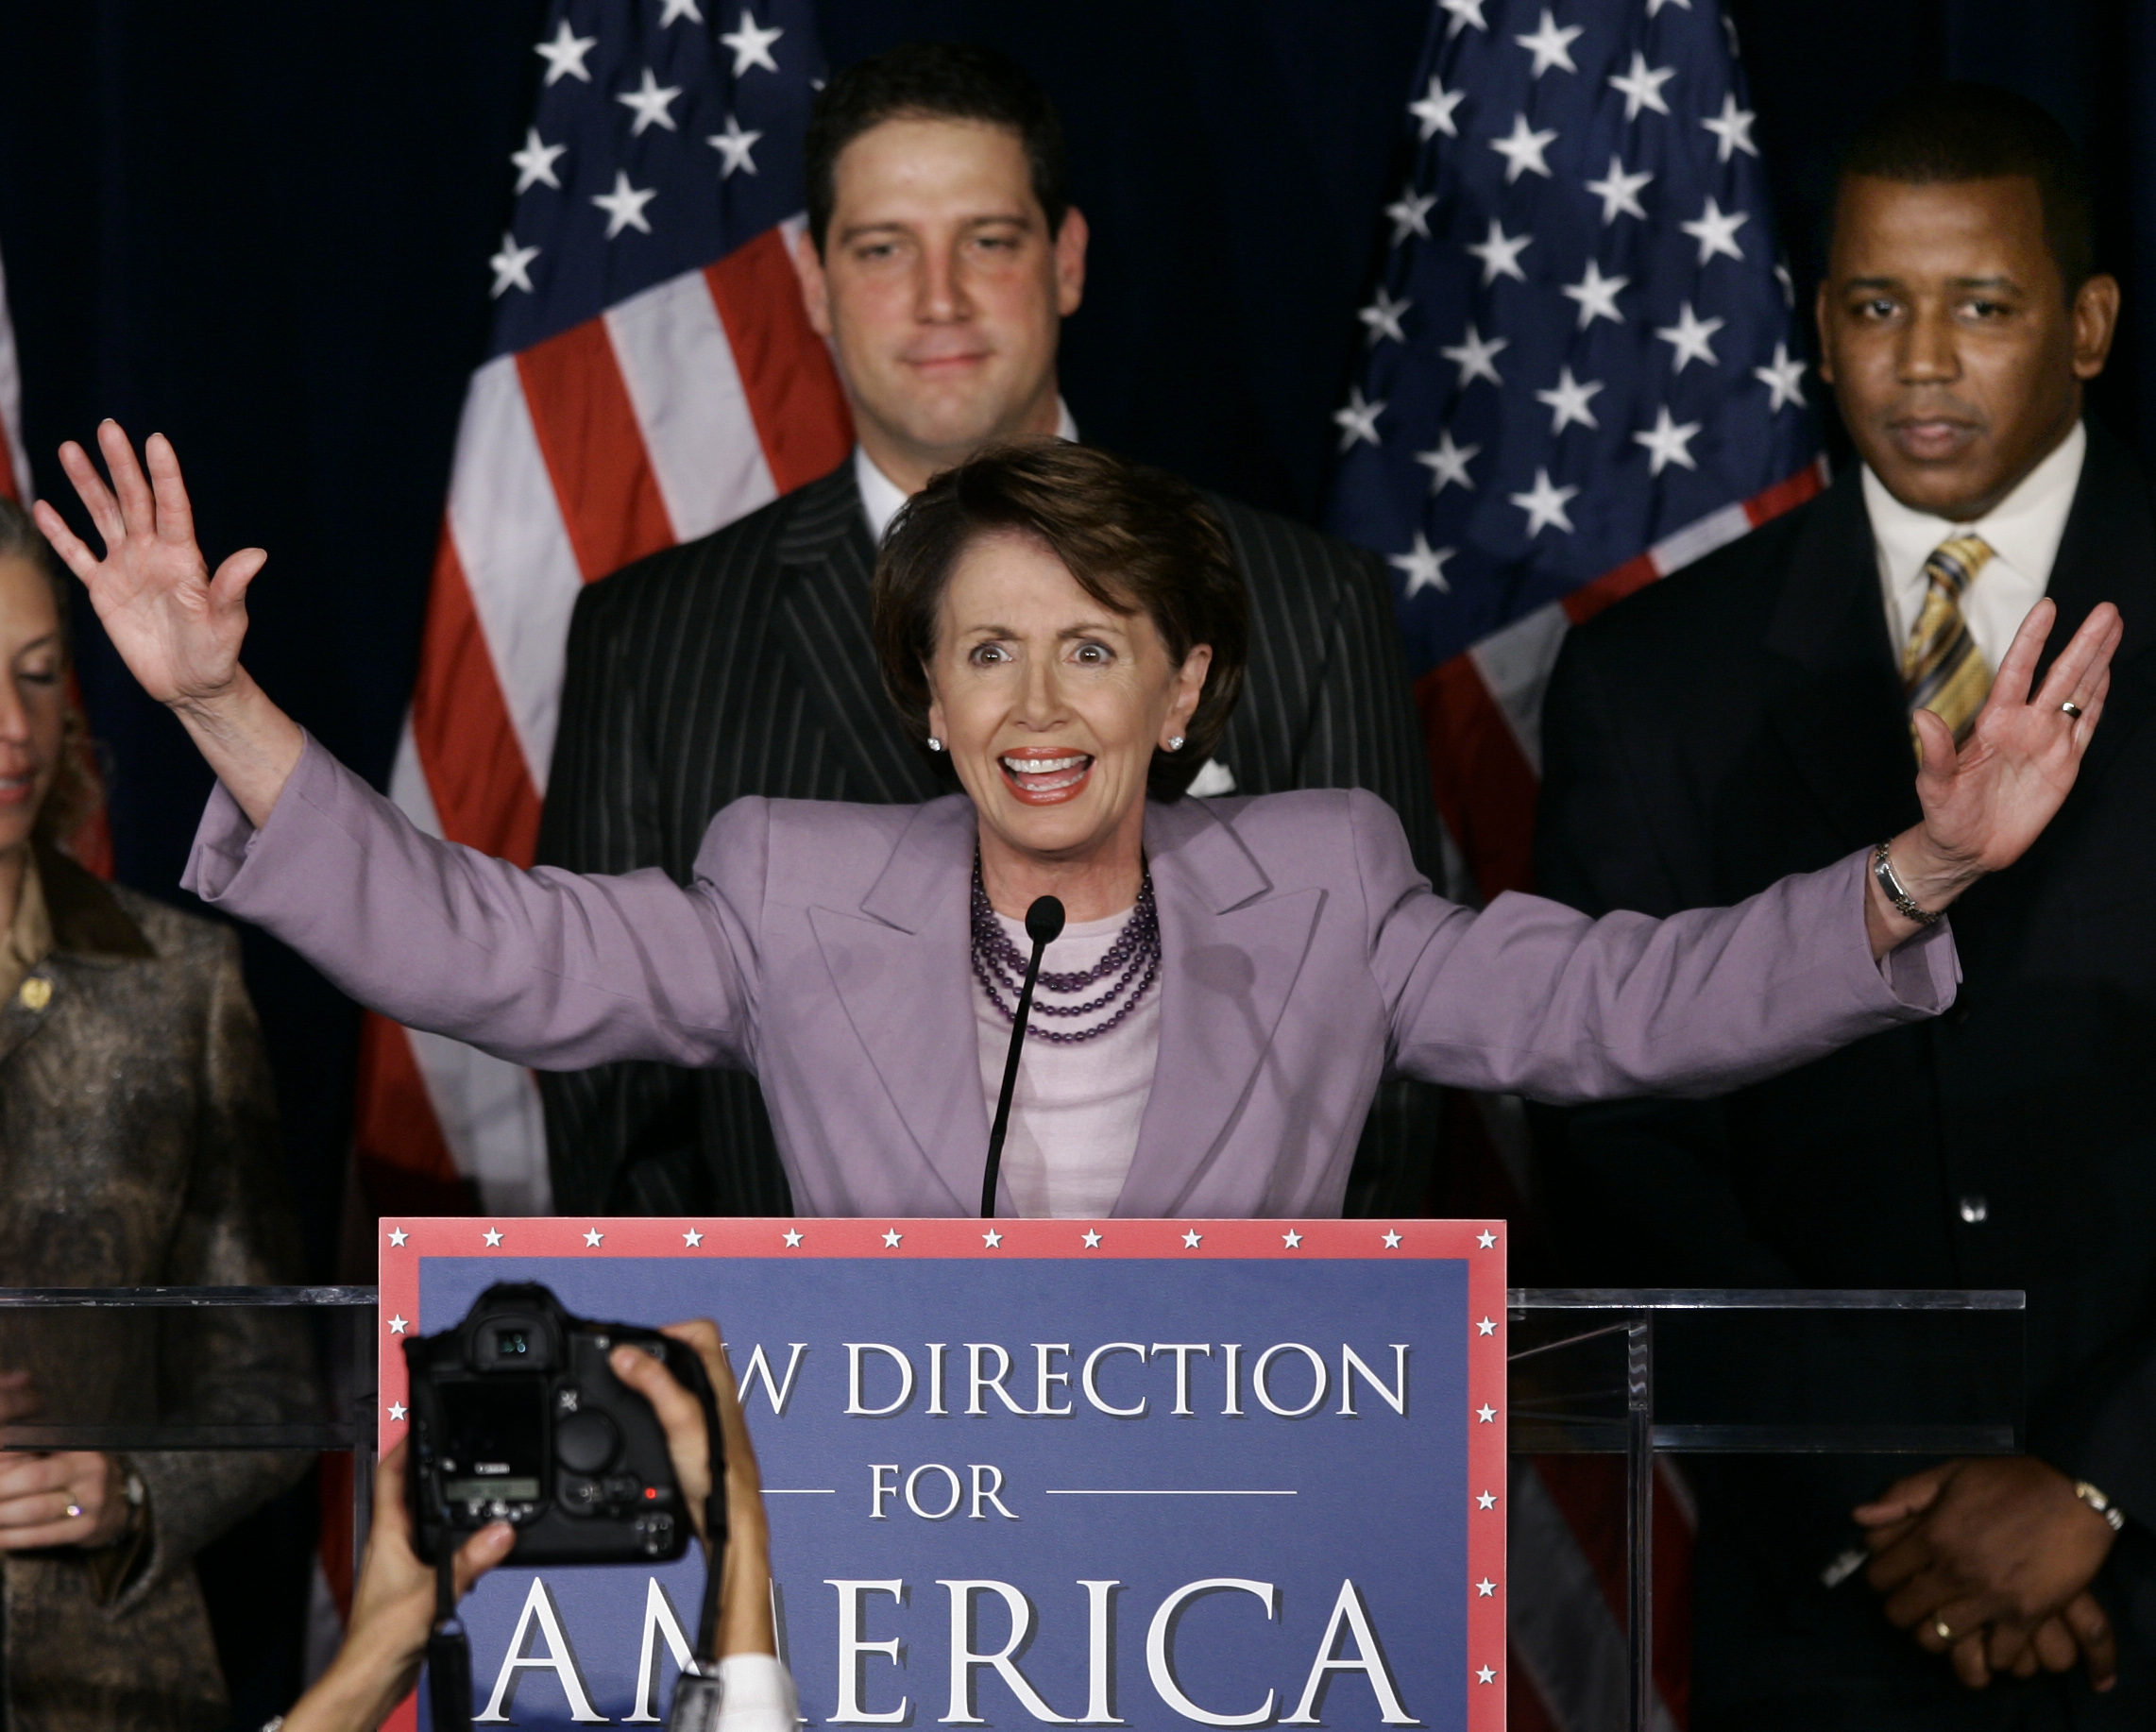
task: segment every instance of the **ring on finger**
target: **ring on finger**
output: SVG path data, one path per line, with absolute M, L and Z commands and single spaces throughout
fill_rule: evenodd
M 1951 1643 L 1953 1639 L 1953 1631 L 1944 1618 L 1934 1618 L 1933 1632 L 1943 1643 Z
M 2068 700 L 2061 704 L 2061 710 L 2071 719 L 2080 719 L 2084 713 L 2081 706 L 2072 701 Z
M 66 1516 L 70 1519 L 78 1519 L 84 1514 L 83 1507 L 71 1500 L 66 1506 Z

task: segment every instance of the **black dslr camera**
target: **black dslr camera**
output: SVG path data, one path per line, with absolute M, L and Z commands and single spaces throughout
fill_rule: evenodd
M 455 1328 L 405 1343 L 413 1450 L 407 1483 L 416 1551 L 430 1564 L 492 1520 L 508 1520 L 518 1531 L 514 1554 L 524 1564 L 567 1564 L 669 1561 L 681 1556 L 695 1530 L 658 1419 L 647 1401 L 616 1378 L 607 1363 L 611 1350 L 626 1344 L 655 1355 L 704 1407 L 716 1488 L 721 1473 L 717 1407 L 703 1365 L 692 1350 L 649 1328 L 576 1318 L 544 1284 L 499 1283 L 487 1289 Z

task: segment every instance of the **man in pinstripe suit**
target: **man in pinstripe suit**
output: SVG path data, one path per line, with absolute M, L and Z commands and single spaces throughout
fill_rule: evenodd
M 656 865 L 685 882 L 710 818 L 741 795 L 881 802 L 921 802 L 947 791 L 883 699 L 869 634 L 869 588 L 876 540 L 902 504 L 931 474 L 997 439 L 1078 434 L 1056 389 L 1057 334 L 1081 297 L 1087 228 L 1065 193 L 1060 127 L 1047 96 L 1011 63 L 983 49 L 917 44 L 845 71 L 821 94 L 807 138 L 809 228 L 797 257 L 809 320 L 832 344 L 860 443 L 840 468 L 712 535 L 660 552 L 584 591 L 576 607 L 538 859 L 582 872 L 618 873 Z M 1383 569 L 1373 556 L 1239 502 L 1214 498 L 1252 590 L 1252 648 L 1246 691 L 1222 750 L 1198 776 L 1197 794 L 1363 786 L 1395 806 L 1424 872 L 1439 874 L 1441 839 Z M 541 1078 L 556 1206 L 576 1213 L 788 1214 L 790 1204 L 760 1097 L 750 1077 L 637 1063 Z M 1426 1193 L 1438 1129 L 1435 1090 L 1399 1082 L 1383 1088 L 1364 1136 L 1349 1203 L 1367 1212 L 1417 1213 Z

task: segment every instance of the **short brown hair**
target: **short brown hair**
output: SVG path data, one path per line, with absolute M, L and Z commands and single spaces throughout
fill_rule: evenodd
M 95 815 L 105 800 L 86 719 L 74 692 L 70 586 L 51 548 L 28 512 L 12 500 L 0 495 L 0 558 L 23 558 L 42 572 L 53 590 L 60 628 L 62 739 L 53 778 L 34 821 L 33 835 L 44 843 L 65 847 Z
M 1178 665 L 1200 643 L 1210 646 L 1213 658 L 1180 752 L 1156 752 L 1148 773 L 1148 793 L 1164 801 L 1180 798 L 1220 740 L 1240 692 L 1248 658 L 1248 599 L 1226 533 L 1203 496 L 1182 480 L 1080 444 L 1045 441 L 992 447 L 935 477 L 896 517 L 879 552 L 874 583 L 873 628 L 884 687 L 915 741 L 925 741 L 931 696 L 926 670 L 935 651 L 936 615 L 948 579 L 966 549 L 985 534 L 1014 533 L 1033 537 L 1052 551 L 1089 597 L 1123 615 L 1146 614 Z

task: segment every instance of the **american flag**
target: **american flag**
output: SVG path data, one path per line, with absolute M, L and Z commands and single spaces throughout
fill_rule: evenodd
M 1341 411 L 1333 529 L 1386 555 L 1428 734 L 1440 809 L 1485 894 L 1528 884 L 1541 693 L 1568 625 L 1812 496 L 1825 479 L 1788 271 L 1781 263 L 1732 26 L 1707 0 L 1438 0 L 1406 110 L 1414 169 L 1385 212 L 1387 253 L 1379 286 L 1360 316 L 1368 337 L 1362 375 Z
M 0 266 L 0 494 L 25 503 L 35 496 L 22 434 L 19 364 L 7 300 L 4 266 Z
M 826 350 L 806 324 L 787 250 L 802 223 L 802 137 L 822 68 L 810 0 L 554 0 L 535 50 L 538 95 L 529 130 L 505 166 L 514 178 L 509 221 L 489 264 L 495 311 L 489 358 L 473 374 L 463 412 L 412 708 L 392 774 L 392 797 L 428 830 L 524 864 L 531 862 L 552 744 L 569 617 L 581 586 L 653 552 L 708 533 L 837 466 L 851 447 L 850 422 Z M 365 1029 L 354 1141 L 364 1188 L 378 1207 L 544 1214 L 549 1201 L 539 1101 L 530 1075 L 461 1044 L 370 1018 Z

